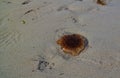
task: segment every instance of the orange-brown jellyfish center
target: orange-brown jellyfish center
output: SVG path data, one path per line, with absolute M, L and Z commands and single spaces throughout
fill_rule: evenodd
M 76 34 L 71 34 L 73 35 L 67 35 L 63 36 L 63 44 L 65 48 L 73 49 L 79 47 L 80 47 L 80 46 L 82 42 L 82 38 L 81 40 L 80 35 Z
M 103 5 L 107 5 L 106 4 L 105 0 L 97 0 L 97 4 Z

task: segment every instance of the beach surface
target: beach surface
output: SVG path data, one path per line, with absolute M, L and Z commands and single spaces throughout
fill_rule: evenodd
M 107 5 L 103 5 L 97 4 L 95 0 L 0 0 L 0 78 L 120 78 L 120 0 L 106 0 Z M 77 56 L 72 56 L 63 52 L 60 47 L 56 42 L 61 36 L 68 33 L 79 34 L 84 36 L 88 41 L 87 48 Z

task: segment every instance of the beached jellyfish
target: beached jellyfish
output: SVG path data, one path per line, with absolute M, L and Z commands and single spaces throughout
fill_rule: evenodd
M 96 0 L 97 4 L 102 5 L 107 5 L 106 0 L 97 0 L 97 2 Z
M 69 54 L 73 56 L 77 56 L 78 55 L 85 49 L 88 44 L 88 43 L 87 39 L 83 36 L 79 34 L 70 34 L 68 35 L 64 35 L 56 41 L 58 45 L 60 45 L 62 50 L 64 51 L 62 52 Z

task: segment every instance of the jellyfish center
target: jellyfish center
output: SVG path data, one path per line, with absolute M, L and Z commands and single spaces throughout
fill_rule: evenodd
M 63 38 L 63 43 L 66 47 L 71 48 L 75 48 L 79 47 L 81 43 L 81 39 L 79 35 L 75 34 L 71 34 L 73 35 L 65 35 Z

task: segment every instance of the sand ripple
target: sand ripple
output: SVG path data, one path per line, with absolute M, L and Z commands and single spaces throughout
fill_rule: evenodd
M 3 47 L 12 46 L 16 44 L 18 43 L 16 42 L 19 42 L 21 34 L 17 31 L 15 30 L 13 30 L 1 28 L 0 31 L 0 47 Z

